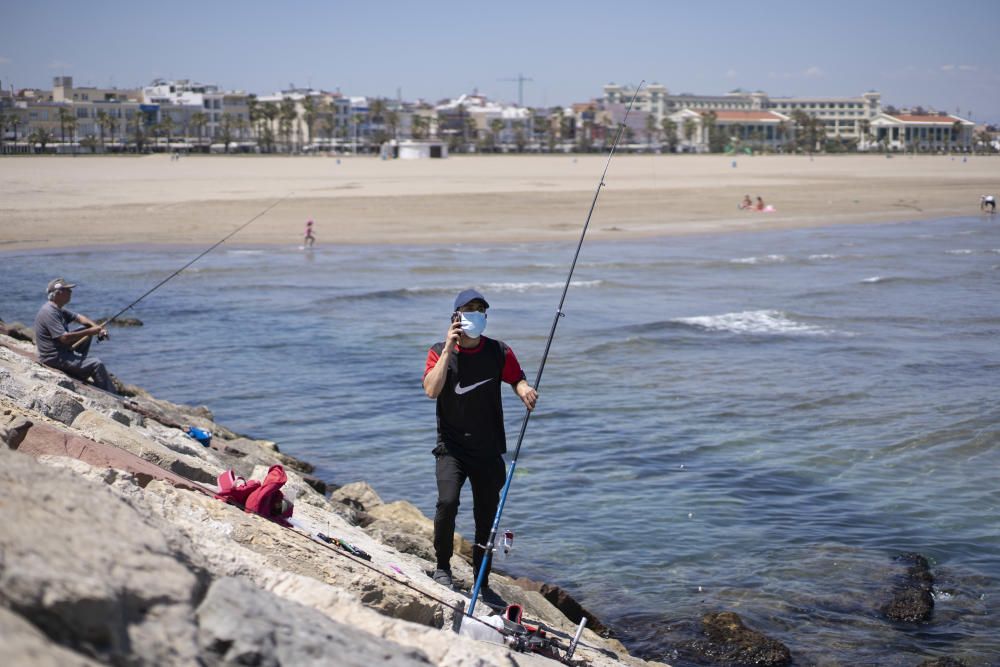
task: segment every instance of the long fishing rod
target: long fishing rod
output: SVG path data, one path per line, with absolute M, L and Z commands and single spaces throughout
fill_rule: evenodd
M 100 324 L 102 328 L 122 315 L 155 291 L 223 243 L 274 208 L 292 194 L 288 193 L 274 202 L 197 256 L 165 278 L 124 308 Z M 81 339 L 71 346 L 75 349 L 94 334 Z
M 639 91 L 644 83 L 644 79 L 637 87 L 627 108 L 610 151 L 599 183 L 597 187 L 583 228 L 551 327 L 540 363 L 534 386 L 537 391 L 558 323 L 564 315 L 562 310 L 589 225 L 601 190 L 605 185 L 604 181 L 613 156 L 625 129 L 628 116 L 632 108 Z M 492 557 L 499 525 L 516 466 L 523 440 L 532 411 L 526 409 L 514 453 L 509 468 L 484 554 L 471 597 L 467 615 L 471 617 L 478 598 L 487 567 Z

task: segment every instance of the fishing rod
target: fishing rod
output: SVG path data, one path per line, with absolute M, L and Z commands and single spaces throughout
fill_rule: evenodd
M 292 194 L 289 193 L 274 202 L 197 256 L 165 278 L 124 308 L 100 324 L 102 328 L 115 320 L 162 286 L 243 229 L 267 213 Z M 75 349 L 96 333 L 82 338 L 71 347 Z
M 589 225 L 601 190 L 605 185 L 604 181 L 613 156 L 625 129 L 628 116 L 639 92 L 644 83 L 644 79 L 637 87 L 629 103 L 608 156 L 600 181 L 596 189 L 571 265 L 551 327 L 540 363 L 534 386 L 537 391 L 559 320 L 564 314 L 562 310 Z M 472 593 L 467 615 L 471 617 L 478 598 L 487 567 L 492 557 L 499 525 L 520 452 L 523 440 L 532 411 L 526 408 L 514 453 L 509 468 L 484 554 Z

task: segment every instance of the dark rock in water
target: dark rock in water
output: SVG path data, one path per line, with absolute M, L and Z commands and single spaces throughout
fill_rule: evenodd
M 319 493 L 325 496 L 327 491 L 327 484 L 322 480 L 312 475 L 306 474 L 302 474 L 303 481 Z
M 889 620 L 907 622 L 925 622 L 930 620 L 934 605 L 932 593 L 933 579 L 927 559 L 919 554 L 913 553 L 904 553 L 893 559 L 906 565 L 906 570 L 894 587 L 888 602 L 883 605 L 882 612 Z
M 143 322 L 137 318 L 119 317 L 108 323 L 109 326 L 128 327 L 138 327 L 143 326 Z M 108 317 L 104 317 L 99 321 L 104 321 L 108 319 Z
M 791 664 L 791 653 L 785 645 L 745 626 L 741 618 L 734 612 L 707 613 L 702 618 L 702 629 L 706 638 L 689 642 L 678 648 L 697 662 L 722 667 L 779 667 Z
M 538 582 L 525 578 L 515 578 L 514 583 L 524 590 L 539 592 L 553 605 L 559 609 L 566 617 L 575 623 L 579 623 L 582 618 L 587 617 L 587 627 L 594 632 L 604 637 L 612 636 L 611 629 L 606 626 L 594 615 L 577 602 L 570 593 L 556 585 L 542 582 Z
M 917 667 L 966 667 L 965 662 L 948 657 L 941 657 L 939 658 L 929 659 L 920 663 Z
M 7 324 L 0 320 L 0 334 L 5 334 L 15 339 L 27 342 L 34 343 L 34 333 L 33 329 L 19 322 L 15 322 Z

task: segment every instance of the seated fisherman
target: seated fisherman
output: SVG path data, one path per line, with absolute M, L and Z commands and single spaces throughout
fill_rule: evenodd
M 109 374 L 103 363 L 96 357 L 88 357 L 92 337 L 96 335 L 100 341 L 108 338 L 108 330 L 87 317 L 64 308 L 70 301 L 74 285 L 62 278 L 56 278 L 47 285 L 47 301 L 39 310 L 34 323 L 35 339 L 39 362 L 60 370 L 73 377 L 82 381 L 92 378 L 95 386 L 112 393 L 117 393 Z M 85 327 L 70 331 L 67 325 L 75 321 Z M 74 351 L 73 345 L 83 340 Z

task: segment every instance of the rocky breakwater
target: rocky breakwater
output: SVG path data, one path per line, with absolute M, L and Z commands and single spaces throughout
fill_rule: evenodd
M 29 665 L 372 665 L 520 666 L 559 664 L 546 657 L 456 635 L 451 629 L 455 605 L 465 599 L 461 593 L 438 586 L 426 574 L 431 568 L 431 522 L 407 502 L 384 503 L 367 483 L 348 484 L 326 497 L 321 481 L 309 478 L 310 466 L 280 452 L 276 444 L 243 438 L 214 422 L 209 410 L 175 405 L 125 386 L 126 396 L 116 397 L 35 363 L 31 344 L 0 334 L 0 627 L 6 664 Z M 282 464 L 289 477 L 283 491 L 295 498 L 294 528 L 287 528 L 212 497 L 217 476 L 227 470 L 260 480 L 273 464 Z M 566 644 L 576 628 L 541 592 L 523 590 L 513 580 L 495 574 L 491 582 L 504 596 L 524 604 L 525 618 L 542 624 Z M 586 630 L 574 659 L 593 666 L 650 664 L 628 655 L 621 644 Z M 318 531 L 352 544 L 371 555 L 367 562 L 308 537 Z M 207 448 L 181 430 L 188 424 L 214 433 Z M 469 564 L 457 555 L 453 565 L 459 576 L 472 581 Z

